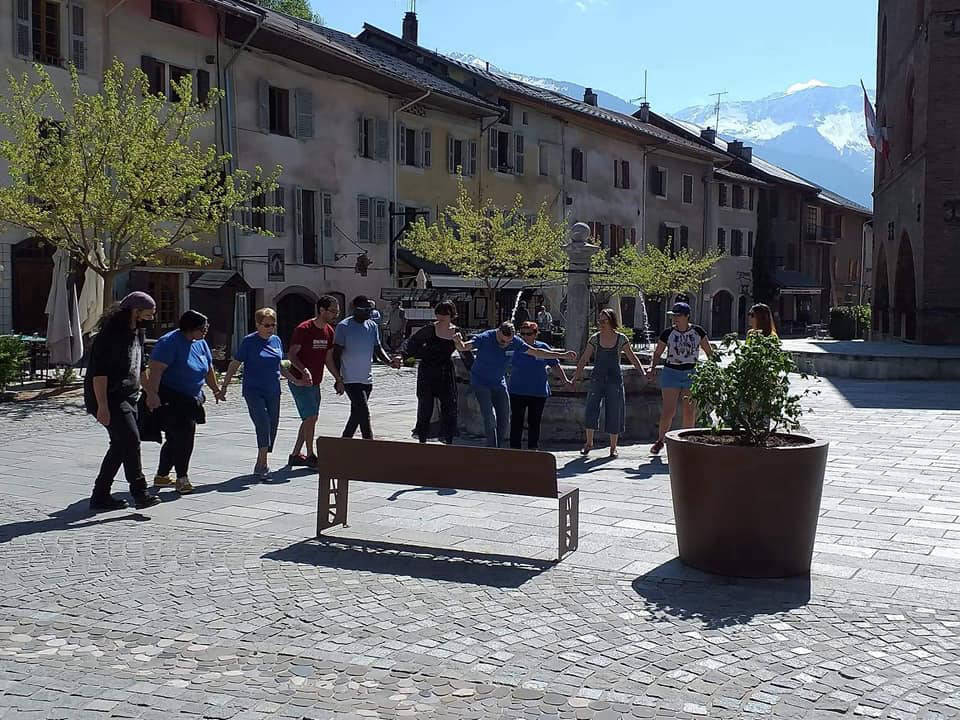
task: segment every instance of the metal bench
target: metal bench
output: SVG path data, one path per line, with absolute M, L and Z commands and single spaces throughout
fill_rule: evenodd
M 579 488 L 558 485 L 555 458 L 551 453 L 458 446 L 320 437 L 315 444 L 320 465 L 317 513 L 317 538 L 331 527 L 347 524 L 349 482 L 354 481 L 495 493 L 558 499 L 558 560 L 578 547 Z

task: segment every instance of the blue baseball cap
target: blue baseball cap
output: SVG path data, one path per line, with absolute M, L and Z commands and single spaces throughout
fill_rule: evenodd
M 671 311 L 667 314 L 676 315 L 680 315 L 691 316 L 691 308 L 689 304 L 685 302 L 678 302 L 673 305 Z

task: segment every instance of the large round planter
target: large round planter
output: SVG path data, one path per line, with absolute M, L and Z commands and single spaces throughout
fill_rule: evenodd
M 707 572 L 729 576 L 759 578 L 784 577 L 807 574 L 810 570 L 828 449 L 826 441 L 795 435 L 807 444 L 772 448 L 762 448 L 703 444 L 688 439 L 691 434 L 709 432 L 703 429 L 671 431 L 666 437 L 672 495 L 680 560 L 688 565 Z

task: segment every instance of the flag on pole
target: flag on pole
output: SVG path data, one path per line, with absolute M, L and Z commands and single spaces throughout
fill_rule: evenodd
M 867 136 L 871 146 L 885 157 L 887 157 L 889 152 L 889 146 L 886 136 L 886 128 L 878 128 L 877 117 L 862 80 L 861 85 L 864 95 L 864 108 Z

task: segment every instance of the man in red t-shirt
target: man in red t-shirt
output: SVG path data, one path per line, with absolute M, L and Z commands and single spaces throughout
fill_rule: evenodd
M 334 330 L 331 324 L 336 321 L 340 310 L 337 299 L 326 294 L 317 300 L 315 317 L 298 325 L 293 333 L 288 354 L 292 375 L 310 381 L 309 386 L 298 386 L 288 383 L 302 421 L 296 443 L 288 461 L 289 466 L 317 467 L 317 460 L 314 450 L 314 434 L 320 406 L 320 388 L 324 367 L 328 369 L 339 387 L 340 375 L 333 362 L 332 350 L 334 342 Z M 305 447 L 306 455 L 301 452 Z

